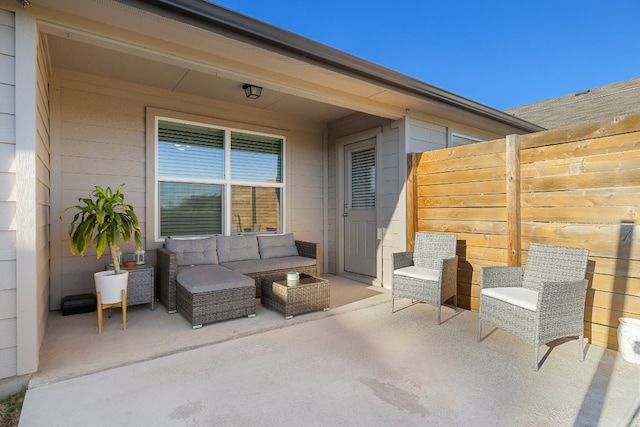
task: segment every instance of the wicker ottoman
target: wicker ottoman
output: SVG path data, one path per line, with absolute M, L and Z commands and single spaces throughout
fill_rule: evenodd
M 218 266 L 211 266 L 211 268 L 201 268 L 185 269 L 178 274 L 177 281 L 177 309 L 192 325 L 194 330 L 206 324 L 245 316 L 252 317 L 256 315 L 255 286 L 254 280 L 237 272 L 230 271 Z

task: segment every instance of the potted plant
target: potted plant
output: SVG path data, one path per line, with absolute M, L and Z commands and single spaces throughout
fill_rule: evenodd
M 76 212 L 68 228 L 71 252 L 75 255 L 84 255 L 85 250 L 93 243 L 96 249 L 96 254 L 99 259 L 108 248 L 113 267 L 113 271 L 103 271 L 95 273 L 96 291 L 101 293 L 103 304 L 121 301 L 121 290 L 126 288 L 128 277 L 128 271 L 121 271 L 120 262 L 118 254 L 118 246 L 121 238 L 126 244 L 130 242 L 131 236 L 134 237 L 136 249 L 142 249 L 140 228 L 137 217 L 132 206 L 124 203 L 123 184 L 121 184 L 114 193 L 110 187 L 104 189 L 96 185 L 90 198 L 79 198 L 79 204 L 65 209 L 60 216 L 60 221 L 68 210 L 75 208 Z M 113 281 L 120 283 L 118 284 L 104 283 Z

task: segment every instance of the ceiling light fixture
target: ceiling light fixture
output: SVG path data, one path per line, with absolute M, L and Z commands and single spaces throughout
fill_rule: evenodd
M 17 0 L 18 5 L 19 4 L 25 8 L 32 5 L 32 3 L 28 0 Z
M 245 84 L 242 86 L 245 92 L 246 97 L 252 99 L 258 99 L 261 95 L 262 89 L 263 88 L 258 86 L 247 84 Z

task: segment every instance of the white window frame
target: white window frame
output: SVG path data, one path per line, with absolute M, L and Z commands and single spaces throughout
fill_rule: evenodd
M 208 179 L 170 178 L 174 182 L 189 182 L 222 185 L 223 210 L 222 235 L 240 234 L 233 230 L 231 215 L 231 187 L 235 185 L 271 188 L 280 188 L 280 204 L 281 232 L 286 233 L 286 146 L 287 140 L 286 136 L 278 133 L 258 131 L 250 126 L 245 128 L 235 123 L 222 123 L 205 117 L 193 116 L 186 117 L 182 114 L 148 109 L 147 122 L 147 147 L 152 149 L 147 149 L 147 190 L 147 206 L 153 206 L 153 212 L 146 215 L 147 222 L 151 221 L 151 227 L 155 242 L 162 242 L 165 237 L 160 235 L 159 206 L 159 193 L 158 154 L 158 123 L 162 120 L 214 128 L 224 131 L 224 177 L 220 179 Z M 231 179 L 231 132 L 237 132 L 277 138 L 282 139 L 282 183 L 266 183 L 262 181 L 235 181 Z M 152 203 L 149 203 L 150 194 L 153 199 Z M 146 230 L 151 231 L 148 224 Z

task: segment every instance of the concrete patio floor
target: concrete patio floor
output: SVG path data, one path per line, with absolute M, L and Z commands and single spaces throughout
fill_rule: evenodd
M 390 292 L 328 274 L 332 287 L 331 310 L 299 315 L 288 321 L 280 314 L 259 306 L 257 316 L 216 323 L 195 331 L 180 314 L 168 315 L 160 304 L 152 312 L 147 305 L 130 308 L 127 331 L 122 331 L 119 311 L 107 320 L 102 335 L 97 334 L 95 312 L 71 316 L 51 315 L 42 349 L 40 370 L 31 379 L 24 403 L 20 426 L 184 426 L 377 425 L 431 425 L 640 426 L 640 366 L 626 363 L 617 352 L 587 345 L 585 361 L 579 363 L 575 339 L 540 349 L 544 360 L 538 372 L 531 370 L 532 348 L 508 333 L 485 326 L 483 342 L 476 342 L 477 313 L 443 307 L 443 325 L 435 325 L 436 308 L 417 303 L 391 314 Z

